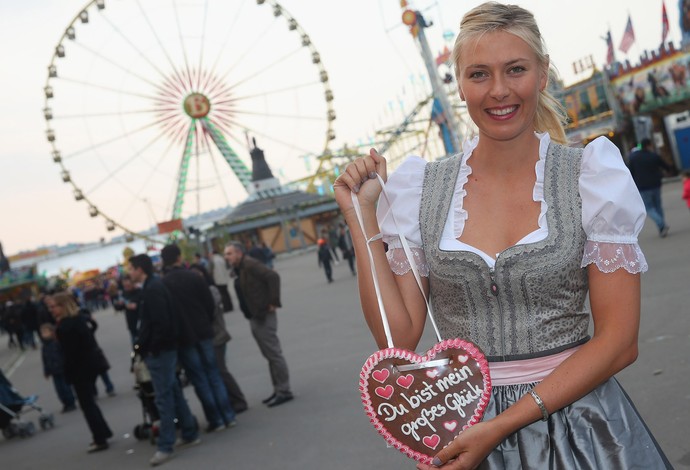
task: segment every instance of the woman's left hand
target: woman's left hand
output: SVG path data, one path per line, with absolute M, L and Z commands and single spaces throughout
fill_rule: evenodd
M 503 434 L 499 432 L 496 427 L 491 421 L 478 423 L 465 430 L 435 456 L 433 465 L 417 464 L 417 469 L 422 470 L 434 470 L 438 468 L 445 470 L 468 470 L 475 469 L 504 438 Z

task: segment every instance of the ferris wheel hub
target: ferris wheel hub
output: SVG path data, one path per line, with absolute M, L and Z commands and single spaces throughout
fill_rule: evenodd
M 185 113 L 192 118 L 199 119 L 206 117 L 210 113 L 211 105 L 209 99 L 203 94 L 195 92 L 188 95 L 184 100 L 183 105 Z

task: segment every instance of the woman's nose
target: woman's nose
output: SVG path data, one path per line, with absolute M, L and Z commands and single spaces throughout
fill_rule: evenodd
M 506 98 L 509 94 L 509 89 L 506 81 L 504 77 L 499 76 L 495 76 L 492 81 L 492 85 L 490 91 L 490 96 L 498 100 L 502 100 Z

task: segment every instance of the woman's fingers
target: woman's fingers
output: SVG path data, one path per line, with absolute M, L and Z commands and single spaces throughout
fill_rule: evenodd
M 387 177 L 386 166 L 386 162 L 385 158 L 378 154 L 375 149 L 371 149 L 369 155 L 358 158 L 351 163 L 347 165 L 343 173 L 338 177 L 334 183 L 334 188 L 347 186 L 353 192 L 358 193 L 364 183 L 372 179 L 377 179 L 377 174 L 381 175 L 385 182 Z
M 386 159 L 377 152 L 377 150 L 372 148 L 369 153 L 370 158 L 371 158 L 375 165 L 375 171 L 381 176 L 384 181 L 387 181 L 387 164 Z

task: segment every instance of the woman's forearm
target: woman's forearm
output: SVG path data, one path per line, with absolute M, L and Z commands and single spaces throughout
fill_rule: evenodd
M 395 346 L 414 350 L 419 340 L 424 323 L 419 327 L 419 320 L 415 321 L 421 314 L 410 309 L 419 310 L 419 302 L 413 299 L 407 302 L 412 305 L 407 305 L 398 284 L 388 262 L 382 240 L 378 239 L 369 243 L 371 249 L 383 303 Z M 358 284 L 362 309 L 367 323 L 379 347 L 383 348 L 388 346 L 375 290 L 367 248 L 367 240 L 361 229 L 355 213 L 354 209 L 343 212 L 349 227 L 355 252 L 358 272 Z M 370 238 L 380 232 L 376 216 L 375 207 L 362 205 L 361 209 L 366 237 Z M 421 313 L 422 319 L 424 315 L 424 309 Z

